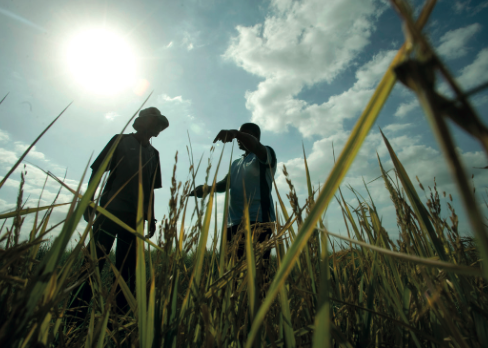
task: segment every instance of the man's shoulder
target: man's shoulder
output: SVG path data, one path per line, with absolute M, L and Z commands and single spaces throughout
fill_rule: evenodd
M 275 155 L 275 151 L 271 146 L 267 145 L 262 145 L 265 146 L 267 148 Z
M 149 148 L 153 151 L 158 155 L 159 155 L 159 151 L 151 144 L 149 144 Z
M 276 153 L 272 147 L 264 144 L 265 148 L 267 148 L 268 152 L 271 156 L 272 161 L 271 162 L 271 166 L 274 167 L 277 163 Z

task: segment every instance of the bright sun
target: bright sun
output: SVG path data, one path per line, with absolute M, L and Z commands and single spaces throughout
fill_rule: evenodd
M 129 45 L 119 36 L 109 31 L 102 29 L 95 29 L 81 32 L 70 41 L 67 51 L 67 60 L 70 70 L 77 81 L 90 91 L 98 94 L 107 95 L 111 95 L 121 91 L 133 85 L 135 81 L 135 57 Z

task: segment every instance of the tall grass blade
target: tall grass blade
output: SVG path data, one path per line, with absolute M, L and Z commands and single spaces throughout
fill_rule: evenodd
M 356 244 L 369 249 L 374 250 L 382 254 L 390 256 L 401 260 L 434 268 L 438 268 L 447 271 L 459 274 L 471 276 L 482 276 L 482 270 L 479 268 L 458 265 L 442 261 L 438 261 L 433 259 L 427 258 L 423 258 L 416 256 L 393 251 L 363 242 L 362 242 L 328 231 L 327 233 L 331 236 Z
M 250 313 L 251 321 L 253 321 L 256 310 L 256 275 L 255 258 L 253 244 L 253 237 L 252 232 L 250 227 L 249 212 L 249 208 L 246 197 L 244 197 L 245 202 L 244 211 L 244 223 L 246 243 L 245 245 L 246 251 L 247 273 L 248 297 Z
M 137 317 L 138 327 L 140 335 L 147 332 L 147 308 L 146 285 L 146 273 L 145 256 L 144 243 L 140 239 L 136 238 L 136 272 L 135 276 L 136 288 L 137 312 Z M 139 157 L 138 188 L 138 196 L 136 222 L 136 233 L 142 237 L 144 234 L 144 198 L 142 178 L 142 146 L 140 146 Z M 141 342 L 141 348 L 150 348 L 147 345 L 146 337 L 142 337 Z
M 14 211 L 2 214 L 0 214 L 0 220 L 3 219 L 11 218 L 17 216 L 21 216 L 42 211 L 47 210 L 54 208 L 71 204 L 72 203 L 62 203 L 58 204 L 53 205 L 34 208 L 26 208 L 19 211 L 19 210 Z
M 382 132 L 380 131 L 396 170 L 402 184 L 412 207 L 416 215 L 423 232 L 430 237 L 436 251 L 441 259 L 441 260 L 446 261 L 447 257 L 442 243 L 435 231 L 429 219 L 427 210 L 422 203 L 418 195 L 403 166 L 400 162 L 391 146 L 389 142 Z
M 352 131 L 345 146 L 331 172 L 314 206 L 311 210 L 309 215 L 305 220 L 295 240 L 285 256 L 282 264 L 278 270 L 265 299 L 258 312 L 250 330 L 246 344 L 246 348 L 251 348 L 252 345 L 264 318 L 279 290 L 284 283 L 299 255 L 305 246 L 323 212 L 328 205 L 339 185 L 356 156 L 364 140 L 369 132 L 394 85 L 396 81 L 393 71 L 393 67 L 404 60 L 409 52 L 405 44 L 400 49 L 376 89 L 366 108 L 358 120 Z M 418 25 L 422 28 L 430 13 L 429 8 L 425 6 L 421 13 Z
M 51 127 L 64 113 L 69 107 L 72 103 L 70 103 L 44 130 L 24 152 L 14 165 L 12 167 L 9 171 L 3 178 L 0 182 L 0 188 L 3 187 L 3 186 L 5 182 L 14 171 L 35 145 L 38 141 Z M 4 100 L 6 97 L 5 95 Z
M 225 194 L 224 205 L 224 210 L 222 222 L 221 233 L 221 241 L 220 252 L 219 269 L 220 273 L 219 276 L 222 277 L 225 271 L 225 263 L 226 253 L 227 239 L 228 209 L 229 201 L 230 179 L 231 181 L 230 173 L 232 164 L 233 154 L 233 150 L 234 144 L 232 145 L 231 153 L 227 177 Z
M 11 92 L 8 92 L 2 99 L 0 102 L 1 105 L 3 102 L 9 94 Z
M 284 338 L 287 347 L 292 348 L 296 347 L 296 342 L 293 329 L 288 296 L 287 291 L 287 287 L 283 286 L 280 291 L 279 296 L 280 303 L 281 309 L 280 331 L 282 331 Z M 278 267 L 280 266 L 282 257 L 285 253 L 283 245 L 276 242 L 275 243 L 277 257 Z
M 313 348 L 325 348 L 332 347 L 331 334 L 330 302 L 329 301 L 330 294 L 329 287 L 330 289 L 329 280 L 329 260 L 327 243 L 328 239 L 327 232 L 322 231 L 321 237 L 322 249 L 320 264 L 320 277 L 318 301 L 318 307 L 315 316 L 314 326 L 315 328 L 313 336 Z

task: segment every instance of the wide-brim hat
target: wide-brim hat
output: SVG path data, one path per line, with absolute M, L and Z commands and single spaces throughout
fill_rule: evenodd
M 165 129 L 169 126 L 169 122 L 167 118 L 163 115 L 161 113 L 156 107 L 151 107 L 144 109 L 139 112 L 139 116 L 135 119 L 134 125 L 143 125 L 147 119 L 151 117 L 155 117 L 158 121 L 161 127 L 161 129 Z

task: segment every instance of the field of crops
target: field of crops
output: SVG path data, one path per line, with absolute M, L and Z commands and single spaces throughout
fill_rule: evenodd
M 306 202 L 299 202 L 292 182 L 288 178 L 289 192 L 279 192 L 275 186 L 278 219 L 271 239 L 259 244 L 255 242 L 262 226 L 250 226 L 247 213 L 240 235 L 245 245 L 246 258 L 236 260 L 237 243 L 225 244 L 225 210 L 222 226 L 211 226 L 211 217 L 217 212 L 214 192 L 216 179 L 207 177 L 207 196 L 191 211 L 187 211 L 188 192 L 194 188 L 195 171 L 203 170 L 193 163 L 191 170 L 192 180 L 182 184 L 173 176 L 169 206 L 155 242 L 145 238 L 142 222 L 133 229 L 90 200 L 100 182 L 117 143 L 113 147 L 85 192 L 69 187 L 51 173 L 46 174 L 74 195 L 65 220 L 58 226 L 50 226 L 50 217 L 57 203 L 45 207 L 23 209 L 23 175 L 16 211 L 1 215 L 0 244 L 0 347 L 7 347 L 410 347 L 486 347 L 488 343 L 488 294 L 486 289 L 488 244 L 487 226 L 459 158 L 447 121 L 453 121 L 488 149 L 488 132 L 469 103 L 468 93 L 460 90 L 421 32 L 436 1 L 428 1 L 415 22 L 405 1 L 391 1 L 405 23 L 406 39 L 357 122 L 328 177 L 319 189 L 312 187 L 305 154 L 303 175 L 307 178 L 308 196 Z M 358 206 L 349 206 L 339 187 L 397 80 L 416 93 L 447 161 L 475 238 L 467 238 L 458 232 L 458 217 L 449 203 L 448 220 L 441 208 L 441 198 L 452 200 L 434 186 L 428 190 L 408 176 L 387 139 L 383 137 L 395 169 L 387 174 L 379 161 L 378 166 L 396 212 L 399 237 L 395 242 L 383 227 L 372 197 L 357 196 Z M 87 226 L 77 244 L 72 249 L 66 250 L 88 205 L 137 236 L 136 290 L 134 295 L 115 268 L 112 255 L 107 256 L 108 264 L 101 274 L 87 250 L 94 256 L 95 246 L 91 239 L 93 220 Z M 83 322 L 71 320 L 77 308 L 69 309 L 72 293 L 82 281 L 88 281 L 94 293 L 89 314 Z M 326 228 L 322 216 L 333 199 L 341 206 L 347 236 L 336 234 Z M 456 98 L 451 100 L 435 92 L 434 72 L 444 77 Z M 119 285 L 131 308 L 123 316 L 115 310 L 115 297 Z M 20 240 L 24 216 L 35 215 L 35 222 L 27 241 Z M 51 127 L 51 123 L 0 182 L 0 189 L 38 140 Z M 269 267 L 263 267 L 262 255 L 268 249 L 274 250 Z M 60 227 L 61 231 L 49 245 L 44 242 L 53 227 Z M 85 257 L 90 277 L 80 280 L 81 262 Z M 218 160 L 216 173 L 226 171 L 228 164 Z M 416 190 L 417 185 L 430 199 L 423 203 Z M 138 221 L 142 221 L 142 196 L 139 196 Z M 191 227 L 184 224 L 188 216 L 193 216 Z M 224 203 L 228 201 L 228 186 Z

